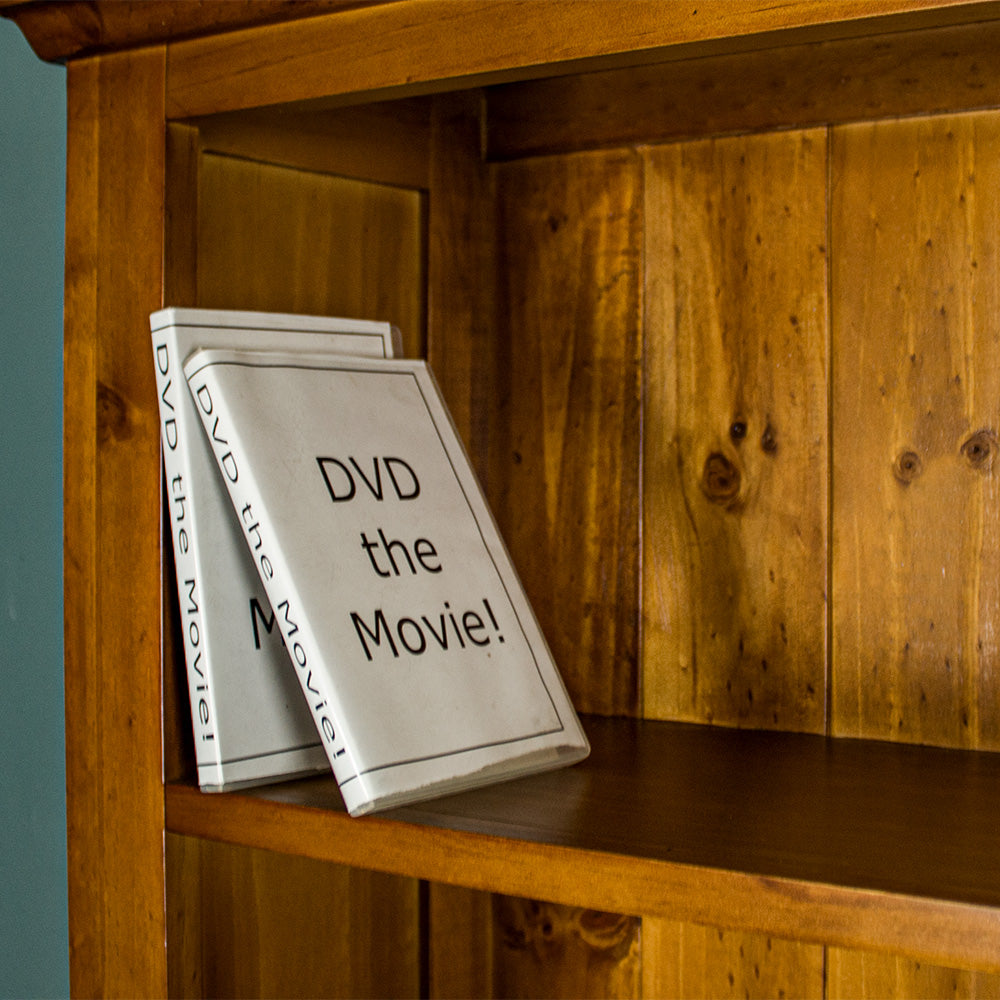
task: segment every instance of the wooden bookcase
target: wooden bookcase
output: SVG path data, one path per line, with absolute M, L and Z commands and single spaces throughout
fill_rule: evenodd
M 994 995 L 1000 991 L 1000 99 L 1000 6 L 975 2 L 489 2 L 165 4 L 151 3 L 6 4 L 41 56 L 69 62 L 65 366 L 65 593 L 71 977 L 75 995 L 784 996 Z M 595 748 L 585 765 L 364 820 L 349 820 L 329 779 L 283 784 L 244 794 L 203 795 L 194 787 L 171 563 L 161 519 L 157 409 L 146 317 L 163 304 L 354 314 L 393 320 L 434 367 Z

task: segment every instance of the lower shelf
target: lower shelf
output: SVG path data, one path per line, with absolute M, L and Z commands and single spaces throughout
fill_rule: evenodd
M 191 785 L 175 784 L 166 788 L 167 827 L 172 831 L 430 880 L 624 913 L 660 916 L 841 945 L 895 950 L 940 964 L 1000 970 L 1000 755 L 794 734 L 743 731 L 670 723 L 591 717 L 583 719 L 594 751 L 581 765 L 359 819 L 346 816 L 333 778 L 316 778 L 220 795 L 203 794 Z

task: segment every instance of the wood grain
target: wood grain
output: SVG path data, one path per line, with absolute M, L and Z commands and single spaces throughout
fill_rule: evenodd
M 832 948 L 828 950 L 827 971 L 827 995 L 830 1000 L 874 1000 L 887 997 L 905 997 L 914 1000 L 942 1000 L 963 998 L 989 1000 L 1000 997 L 1000 976 L 995 973 L 958 969 L 913 961 L 903 957 L 881 953 Z
M 430 99 L 417 98 L 353 107 L 303 111 L 284 108 L 263 108 L 234 114 L 209 116 L 196 120 L 202 150 L 395 186 L 424 189 L 428 188 Z
M 17 23 L 40 58 L 53 61 L 69 60 L 87 54 L 166 42 L 172 40 L 323 13 L 356 5 L 364 0 L 246 0 L 201 0 L 197 3 L 178 3 L 174 0 L 124 0 L 73 2 L 69 0 L 5 0 L 0 5 L 0 13 Z
M 823 946 L 645 917 L 642 926 L 643 952 L 642 975 L 642 995 L 653 1000 L 715 1000 L 719 998 L 771 998 L 776 997 L 825 998 Z
M 417 997 L 420 993 L 418 886 L 414 881 L 345 868 L 333 864 L 170 835 L 167 840 L 170 934 L 170 997 Z
M 495 374 L 499 399 L 490 481 L 504 484 L 489 497 L 514 560 L 577 710 L 634 714 L 638 707 L 639 401 L 642 201 L 640 159 L 629 151 L 503 164 L 498 173 L 498 245 L 500 256 L 500 345 Z
M 834 439 L 834 621 L 833 732 L 948 745 L 1000 749 L 1000 647 L 995 626 L 1000 618 L 1000 525 L 995 514 L 1000 493 L 997 435 L 1000 431 L 1000 334 L 995 321 L 1000 303 L 1000 262 L 994 234 L 1000 221 L 1000 118 L 993 112 L 843 128 L 835 133 L 833 165 Z
M 822 732 L 825 726 L 827 449 L 826 444 L 826 140 L 822 130 L 691 142 L 651 149 L 646 156 L 647 255 L 646 262 L 643 554 L 643 691 L 646 716 Z
M 489 488 L 487 426 L 496 404 L 494 372 L 498 345 L 496 317 L 497 275 L 495 184 L 481 156 L 482 94 L 474 92 L 434 97 L 431 114 L 429 181 L 427 286 L 428 312 L 427 357 L 481 481 Z
M 813 942 L 894 950 L 934 964 L 1000 970 L 1000 867 L 997 863 L 991 793 L 1000 779 L 1000 756 L 798 734 L 592 717 L 585 722 L 594 749 L 589 761 L 571 768 L 413 806 L 359 822 L 346 817 L 333 779 L 291 783 L 218 799 L 178 785 L 167 789 L 169 829 L 479 889 L 620 913 L 634 913 Z
M 405 354 L 421 355 L 425 326 L 423 202 L 418 192 L 214 154 L 203 155 L 199 177 L 198 299 L 203 308 L 246 308 L 387 320 L 397 325 L 403 334 Z
M 495 87 L 488 91 L 487 155 L 498 159 L 635 143 L 647 143 L 918 114 L 942 110 L 992 107 L 1000 101 L 1000 79 L 990 70 L 1000 37 L 1000 22 L 992 21 L 867 37 L 842 39 L 581 74 L 558 76 Z
M 170 48 L 167 114 L 174 118 L 334 96 L 354 104 L 362 94 L 404 96 L 577 70 L 774 46 L 777 42 L 846 37 L 996 16 L 990 4 L 926 0 L 829 0 L 823 4 L 797 0 L 777 5 L 767 2 L 689 4 L 648 0 L 580 4 L 569 0 L 481 0 L 456 4 L 448 0 L 404 0 L 310 18 L 306 20 L 174 43 Z
M 163 51 L 154 49 L 135 55 L 115 55 L 73 66 L 69 94 L 65 340 L 64 479 L 67 802 L 71 986 L 76 995 L 127 996 L 164 994 L 166 987 L 165 957 L 148 943 L 164 938 L 160 706 L 159 431 L 148 344 L 148 314 L 161 305 L 164 140 L 162 127 Z M 133 100 L 117 99 L 126 90 Z
M 497 930 L 495 940 L 495 995 L 502 997 L 530 997 L 535 996 L 577 998 L 593 997 L 629 998 L 638 996 L 640 967 L 640 922 L 638 918 L 603 912 L 582 907 L 567 907 L 532 899 L 494 897 L 494 908 Z
M 463 1000 L 470 997 L 488 998 L 494 996 L 494 943 L 493 894 L 435 882 L 429 886 L 427 975 L 429 996 L 435 1000 Z

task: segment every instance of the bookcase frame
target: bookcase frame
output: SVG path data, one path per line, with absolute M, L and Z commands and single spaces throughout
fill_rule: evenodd
M 69 65 L 65 325 L 65 643 L 71 976 L 74 995 L 153 995 L 224 991 L 188 964 L 250 953 L 245 938 L 209 926 L 213 903 L 189 883 L 220 863 L 219 844 L 289 859 L 294 872 L 315 861 L 401 877 L 418 930 L 405 947 L 415 992 L 596 990 L 631 995 L 692 988 L 652 952 L 667 927 L 697 926 L 740 935 L 739 953 L 773 937 L 892 963 L 891 989 L 905 994 L 921 966 L 1000 973 L 1000 850 L 993 797 L 1000 788 L 999 734 L 986 723 L 969 739 L 945 690 L 919 730 L 849 723 L 827 676 L 832 656 L 850 645 L 827 600 L 811 596 L 819 654 L 802 653 L 793 667 L 822 693 L 789 722 L 734 708 L 729 718 L 676 710 L 677 699 L 643 677 L 642 662 L 668 653 L 662 674 L 674 678 L 686 663 L 651 610 L 657 562 L 673 543 L 649 528 L 671 480 L 651 481 L 650 416 L 677 404 L 661 379 L 686 353 L 656 354 L 639 330 L 600 341 L 583 361 L 551 351 L 539 364 L 558 393 L 560 375 L 619 370 L 575 416 L 624 429 L 624 444 L 609 452 L 568 447 L 560 474 L 582 496 L 586 465 L 615 478 L 614 507 L 583 508 L 581 555 L 551 560 L 547 593 L 528 537 L 519 537 L 503 452 L 544 480 L 543 444 L 524 430 L 533 413 L 511 416 L 501 369 L 517 361 L 496 335 L 498 314 L 511 330 L 525 319 L 510 289 L 498 290 L 496 211 L 511 234 L 537 209 L 523 159 L 553 164 L 548 180 L 590 205 L 611 192 L 603 223 L 634 224 L 618 199 L 637 159 L 646 157 L 645 196 L 677 197 L 666 178 L 689 148 L 727 170 L 721 136 L 807 134 L 800 147 L 842 124 L 912 121 L 914 149 L 939 117 L 991 112 L 1000 102 L 1000 7 L 993 3 L 908 0 L 774 4 L 728 3 L 400 0 L 390 3 L 202 5 L 164 17 L 159 4 L 5 4 L 40 54 Z M 575 586 L 606 594 L 600 639 L 580 638 L 581 662 L 561 661 L 594 740 L 594 759 L 575 769 L 353 822 L 323 779 L 222 796 L 203 796 L 190 781 L 168 549 L 161 523 L 158 423 L 146 317 L 162 305 L 216 305 L 198 301 L 198 160 L 209 151 L 426 191 L 427 285 L 414 310 L 427 316 L 410 349 L 426 350 L 548 621 L 563 652 L 583 619 L 561 621 L 552 606 Z M 504 980 L 495 939 L 466 959 L 469 908 L 490 928 L 500 909 L 489 893 L 649 921 L 637 974 L 632 930 L 631 975 L 596 982 L 575 978 L 573 953 Z M 733 465 L 748 425 L 738 412 L 706 464 L 700 489 L 715 512 L 744 509 L 747 478 L 785 444 L 771 426 L 751 428 L 764 456 Z M 954 443 L 991 503 L 997 498 L 996 422 L 974 412 L 968 434 Z M 850 385 L 814 380 L 808 351 L 791 360 L 828 412 L 850 406 Z M 888 609 L 887 632 L 915 613 L 887 580 L 859 589 L 860 599 Z M 845 132 L 823 161 L 853 179 L 868 139 Z M 922 472 L 921 441 L 886 456 L 902 489 Z M 850 991 L 849 959 L 818 959 L 820 993 Z M 921 620 L 937 617 L 936 562 L 916 568 Z M 996 569 L 995 536 L 957 563 L 969 579 Z M 989 382 L 989 344 L 971 344 L 962 373 Z M 829 444 L 817 458 L 838 488 L 852 476 Z M 993 643 L 979 661 L 984 716 L 997 656 Z M 980 642 L 998 627 L 991 595 L 980 590 Z M 921 388 L 909 383 L 893 399 L 897 413 L 921 405 Z M 570 570 L 601 565 L 617 582 L 579 583 Z M 369 930 L 337 935 L 351 954 L 373 948 Z M 823 588 L 866 565 L 834 565 L 818 575 Z M 665 251 L 672 233 L 644 233 L 644 252 Z M 818 500 L 820 544 L 825 554 L 832 518 Z M 788 570 L 809 602 L 805 558 Z M 851 689 L 857 701 L 882 689 L 864 676 Z M 829 350 L 843 353 L 867 343 L 845 333 Z M 922 545 L 948 534 L 923 517 Z M 574 221 L 553 214 L 540 220 L 552 233 Z M 857 662 L 879 653 L 862 633 Z M 285 992 L 310 991 L 305 971 Z M 819 438 L 841 432 L 824 414 Z M 925 690 L 904 711 L 924 712 Z M 370 992 L 388 982 L 368 970 Z

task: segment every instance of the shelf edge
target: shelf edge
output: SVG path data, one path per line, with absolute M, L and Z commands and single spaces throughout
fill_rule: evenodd
M 1000 908 L 751 874 L 425 826 L 379 817 L 352 819 L 342 812 L 276 802 L 237 793 L 209 796 L 188 785 L 167 785 L 165 792 L 168 832 L 469 888 L 627 914 L 687 921 L 839 946 L 898 951 L 939 965 L 1000 971 Z

